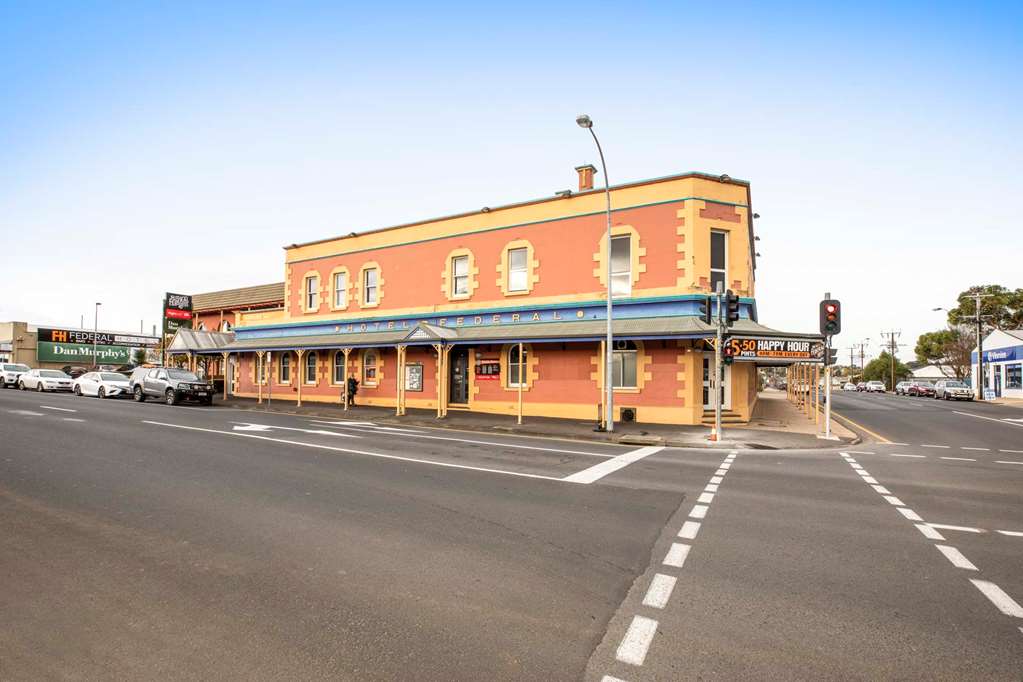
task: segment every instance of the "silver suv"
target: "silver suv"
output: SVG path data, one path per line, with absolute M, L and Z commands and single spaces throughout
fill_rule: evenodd
M 211 385 L 201 380 L 193 373 L 183 369 L 159 367 L 154 368 L 139 367 L 134 370 L 129 380 L 129 389 L 135 401 L 143 403 L 148 397 L 163 399 L 169 406 L 188 400 L 211 406 L 213 399 L 213 389 Z
M 13 363 L 0 363 L 0 388 L 17 387 L 19 376 L 30 371 L 29 367 L 23 364 Z
M 934 399 L 955 400 L 965 400 L 972 401 L 974 398 L 973 390 L 964 383 L 957 380 L 941 380 L 935 383 Z

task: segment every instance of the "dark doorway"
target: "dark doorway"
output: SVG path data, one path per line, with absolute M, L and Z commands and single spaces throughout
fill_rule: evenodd
M 449 385 L 450 389 L 449 402 L 455 404 L 467 404 L 469 384 L 468 377 L 468 365 L 469 349 L 462 347 L 455 347 L 450 352 L 449 358 L 450 368 L 450 378 Z

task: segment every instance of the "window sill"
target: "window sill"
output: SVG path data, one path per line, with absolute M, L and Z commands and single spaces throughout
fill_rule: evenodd
M 513 291 L 504 291 L 504 296 L 522 296 L 527 295 L 531 293 L 529 290 Z
M 641 389 L 637 387 L 617 387 L 613 389 L 613 393 L 636 394 L 640 393 Z
M 362 309 L 367 309 L 378 308 L 380 304 L 379 302 L 375 303 L 360 303 L 359 306 Z

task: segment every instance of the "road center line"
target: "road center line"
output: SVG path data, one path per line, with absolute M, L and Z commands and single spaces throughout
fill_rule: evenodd
M 144 420 L 142 423 L 186 430 L 190 430 L 244 438 L 248 438 L 304 447 L 393 460 L 411 462 L 465 470 L 469 470 L 528 478 L 564 482 L 572 482 L 565 478 L 480 467 L 379 453 L 306 442 L 275 438 L 248 433 L 231 432 L 183 425 Z
M 43 409 L 65 412 L 74 413 L 78 410 L 73 409 L 42 405 L 38 406 Z
M 947 445 L 944 445 L 920 444 L 920 447 L 929 448 L 935 448 L 948 449 L 951 447 Z
M 890 456 L 896 457 L 913 458 L 926 458 L 926 456 L 922 455 L 910 454 L 890 453 Z
M 1021 450 L 999 449 L 999 452 L 1008 453 L 1019 454 L 1023 454 L 1023 450 L 1022 450 Z
M 641 667 L 658 626 L 657 621 L 637 615 L 633 619 L 624 638 L 617 649 L 616 658 L 621 662 Z
M 999 461 L 997 459 L 994 463 L 1023 465 L 1023 461 Z
M 960 448 L 964 450 L 977 451 L 988 451 L 991 449 L 987 448 L 977 447 L 971 447 L 963 446 Z
M 1010 536 L 1019 537 L 1023 537 L 1023 532 L 1017 531 L 997 530 L 996 532 L 1003 535 Z
M 943 460 L 958 461 L 964 461 L 974 462 L 978 461 L 974 458 L 953 457 L 943 456 L 939 458 Z
M 635 462 L 663 450 L 663 446 L 649 446 L 630 451 L 600 463 L 564 478 L 568 482 L 590 484 Z

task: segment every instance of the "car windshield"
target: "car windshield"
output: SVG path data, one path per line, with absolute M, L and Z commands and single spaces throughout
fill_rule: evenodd
M 42 377 L 53 378 L 70 378 L 68 375 L 61 371 L 53 370 L 41 370 L 38 374 Z
M 167 371 L 169 378 L 177 380 L 192 381 L 198 381 L 198 377 L 194 374 L 188 371 L 176 369 L 169 369 Z
M 6 364 L 2 367 L 6 371 L 28 372 L 30 368 L 28 366 L 21 364 Z
M 945 384 L 946 388 L 965 388 L 966 386 L 962 382 L 954 381 L 950 381 Z
M 127 377 L 123 375 L 116 373 L 101 373 L 100 378 L 104 381 L 127 381 Z
M 918 382 L 917 386 L 919 387 L 926 388 L 933 388 L 934 384 L 930 382 Z

